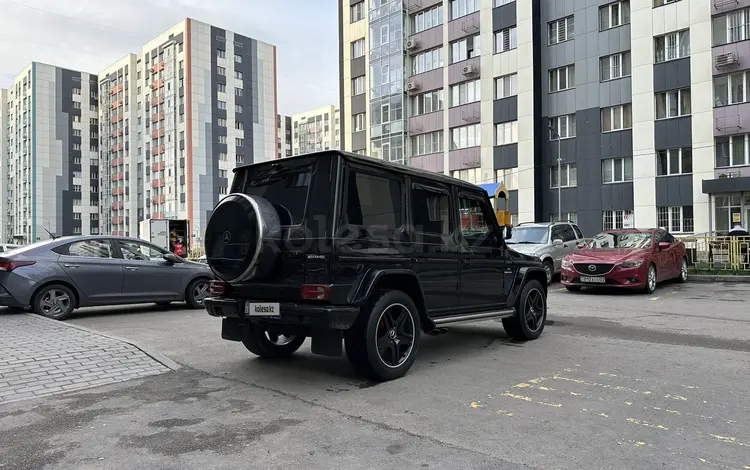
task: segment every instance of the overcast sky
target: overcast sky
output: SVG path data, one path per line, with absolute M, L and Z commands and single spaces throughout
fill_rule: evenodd
M 130 52 L 138 52 L 143 44 L 186 17 L 209 23 L 277 46 L 279 113 L 292 114 L 338 102 L 338 50 L 337 5 L 335 0 L 128 0 L 120 2 L 101 0 L 0 0 L 0 88 L 8 86 L 16 75 L 32 60 L 96 74 L 106 66 Z

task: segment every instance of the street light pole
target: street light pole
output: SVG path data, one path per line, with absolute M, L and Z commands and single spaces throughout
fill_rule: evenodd
M 562 222 L 561 213 L 562 215 L 561 204 L 561 165 L 562 161 L 561 156 L 561 137 L 557 131 L 551 124 L 548 128 L 553 134 L 553 137 L 557 137 L 557 160 L 558 182 L 557 180 L 558 188 L 558 222 Z

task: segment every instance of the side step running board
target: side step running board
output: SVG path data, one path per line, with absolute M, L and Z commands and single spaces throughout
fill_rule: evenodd
M 448 324 L 465 323 L 487 320 L 488 319 L 502 319 L 511 317 L 515 315 L 515 309 L 506 309 L 508 310 L 503 310 L 470 314 L 460 315 L 447 317 L 435 318 L 433 321 L 436 326 L 440 326 Z

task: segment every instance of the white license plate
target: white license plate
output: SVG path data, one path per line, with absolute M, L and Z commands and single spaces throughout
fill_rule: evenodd
M 607 278 L 603 277 L 591 277 L 583 276 L 579 280 L 583 283 L 605 283 Z
M 272 317 L 276 317 L 280 316 L 280 303 L 263 303 L 245 302 L 245 315 L 249 316 Z

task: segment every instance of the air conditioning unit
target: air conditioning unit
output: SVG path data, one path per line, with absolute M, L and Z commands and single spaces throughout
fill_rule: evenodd
M 419 83 L 415 82 L 408 82 L 406 88 L 406 90 L 411 92 L 419 90 L 420 86 Z
M 473 74 L 478 72 L 478 67 L 475 65 L 469 64 L 471 65 L 466 65 L 462 67 L 462 74 L 465 76 Z
M 415 39 L 408 39 L 405 44 L 405 48 L 406 50 L 410 50 L 414 49 L 418 47 L 418 41 Z
M 730 65 L 739 63 L 739 58 L 738 54 L 733 52 L 728 53 L 720 54 L 716 56 L 715 61 L 715 66 L 718 68 L 725 67 Z

